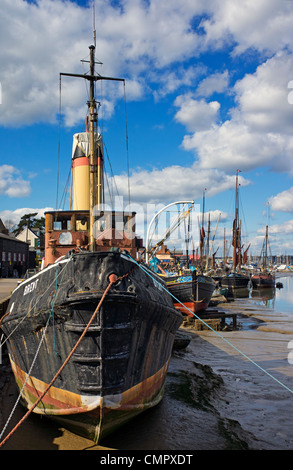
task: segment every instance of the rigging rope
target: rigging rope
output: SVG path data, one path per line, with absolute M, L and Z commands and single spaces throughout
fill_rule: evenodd
M 59 181 L 60 161 L 60 150 L 61 130 L 61 75 L 60 73 L 59 82 L 59 120 L 58 139 L 58 153 L 57 172 L 57 183 L 56 202 L 56 210 L 58 210 L 59 185 Z
M 61 280 L 60 285 L 61 285 L 64 274 L 68 264 L 61 270 L 58 275 L 57 272 L 58 265 L 56 265 L 56 276 L 52 283 L 48 287 L 41 297 L 46 293 L 53 283 L 55 283 L 55 291 L 53 299 L 50 313 L 48 317 L 46 325 L 39 344 L 34 358 L 27 374 L 27 377 L 25 381 L 14 406 L 2 431 L 0 435 L 0 441 L 10 421 L 21 398 L 24 389 L 29 379 L 40 349 L 46 334 L 49 322 L 52 315 L 53 321 L 53 330 L 54 328 L 54 303 L 55 305 L 58 289 L 58 278 L 61 273 L 63 274 Z M 31 307 L 28 312 L 23 319 L 19 322 L 17 326 L 6 339 L 1 345 L 1 347 L 16 330 L 17 328 L 29 314 L 33 307 Z M 38 301 L 40 297 L 39 297 L 34 305 L 34 307 L 36 306 Z M 55 348 L 55 334 L 54 336 L 54 350 Z
M 126 93 L 125 80 L 123 80 L 124 92 L 124 96 L 125 114 L 125 118 L 126 136 L 126 144 L 127 160 L 127 164 L 128 182 L 128 197 L 129 211 L 130 209 L 130 181 L 129 162 L 128 141 L 128 137 L 127 120 L 126 99 Z
M 31 306 L 25 316 L 19 322 L 16 326 L 14 330 L 10 333 L 8 337 L 6 337 L 4 341 L 0 344 L 0 348 L 2 347 L 15 332 L 17 329 L 21 324 L 28 316 L 33 309 L 34 308 L 35 308 L 40 298 L 39 296 L 36 300 L 35 304 Z M 57 279 L 63 272 L 62 279 L 64 275 L 67 267 L 69 263 L 69 260 L 57 276 L 57 278 L 52 281 L 44 292 L 43 291 L 42 297 L 48 291 L 55 282 L 57 282 Z M 9 315 L 10 313 L 11 312 L 7 312 L 0 320 L 0 326 L 5 317 Z

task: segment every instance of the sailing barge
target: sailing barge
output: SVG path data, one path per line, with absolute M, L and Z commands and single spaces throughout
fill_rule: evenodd
M 241 232 L 241 223 L 239 218 L 239 214 L 238 177 L 239 170 L 238 169 L 236 175 L 235 198 L 235 214 L 233 224 L 232 236 L 233 254 L 233 268 L 232 272 L 228 273 L 222 277 L 221 282 L 221 286 L 227 288 L 237 289 L 241 288 L 243 289 L 247 289 L 250 280 L 249 276 L 241 272 L 241 265 L 246 263 L 247 259 L 247 252 L 250 244 L 246 249 L 242 257 Z
M 265 236 L 262 249 L 262 265 L 261 269 L 259 269 L 251 276 L 251 280 L 253 288 L 260 288 L 264 287 L 269 288 L 273 288 L 275 285 L 275 275 L 268 267 L 268 223 L 267 221 Z
M 135 213 L 118 212 L 98 210 L 103 202 L 103 152 L 102 139 L 97 130 L 97 117 L 94 84 L 96 80 L 109 78 L 94 74 L 95 46 L 90 46 L 90 75 L 82 75 L 90 84 L 90 99 L 89 103 L 90 131 L 74 136 L 72 163 L 73 187 L 73 211 L 53 211 L 45 214 L 45 253 L 44 266 L 39 273 L 24 281 L 14 290 L 5 315 L 2 320 L 1 328 L 7 338 L 10 361 L 23 404 L 35 413 L 55 419 L 65 427 L 96 442 L 139 413 L 155 405 L 161 400 L 175 334 L 182 321 L 182 315 L 175 308 L 162 280 L 144 265 L 142 270 L 135 258 L 141 241 L 135 235 Z

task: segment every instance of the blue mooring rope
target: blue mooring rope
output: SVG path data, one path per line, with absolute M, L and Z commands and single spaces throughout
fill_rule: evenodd
M 199 317 L 189 309 L 166 288 L 162 285 L 161 285 L 164 290 L 172 297 L 178 302 L 194 316 L 204 324 L 212 331 L 216 334 L 238 352 L 253 364 L 274 380 L 290 392 L 293 393 L 293 390 L 292 390 L 267 371 L 262 367 L 241 351 L 229 341 L 225 338 Z M 132 261 L 136 263 L 138 267 L 144 271 L 147 275 L 157 282 L 155 278 L 140 264 L 136 262 L 137 261 L 128 254 L 126 254 Z

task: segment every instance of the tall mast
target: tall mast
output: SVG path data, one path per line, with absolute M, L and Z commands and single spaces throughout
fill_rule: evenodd
M 240 242 L 239 237 L 239 224 L 238 203 L 238 176 L 239 170 L 237 170 L 236 175 L 235 197 L 235 212 L 233 226 L 233 248 L 234 246 L 233 255 L 233 264 L 234 270 L 236 270 L 237 262 L 238 262 L 237 258 L 239 255 L 239 251 L 240 245 L 239 247 Z
M 205 239 L 204 224 L 205 206 L 205 195 L 206 187 L 203 192 L 203 200 L 202 217 L 202 221 L 200 231 L 200 263 L 201 269 L 203 268 L 204 248 L 204 237 Z
M 268 215 L 269 203 L 267 203 L 267 222 L 266 226 L 265 241 L 265 250 L 263 260 L 263 266 L 264 268 L 268 268 Z
M 90 209 L 89 246 L 90 251 L 95 251 L 95 239 L 93 234 L 93 230 L 95 221 L 94 209 L 97 204 L 98 210 L 102 210 L 103 198 L 103 157 L 101 148 L 98 145 L 98 154 L 96 154 L 95 142 L 96 138 L 97 118 L 97 110 L 95 96 L 95 82 L 99 80 L 123 81 L 125 80 L 120 78 L 104 77 L 95 73 L 95 45 L 89 46 L 90 54 L 90 74 L 82 74 L 60 73 L 60 76 L 67 76 L 81 78 L 88 80 L 90 83 L 90 98 L 89 102 L 90 116 L 90 157 L 89 196 L 90 204 L 89 211 Z M 97 201 L 96 198 L 96 187 L 97 189 Z
M 101 193 L 100 195 L 101 187 L 101 168 L 98 164 L 97 172 L 96 169 L 95 140 L 95 131 L 97 120 L 96 102 L 95 99 L 94 89 L 95 57 L 95 46 L 90 46 L 90 76 L 92 77 L 90 80 L 90 100 L 89 104 L 90 112 L 90 171 L 89 175 L 90 181 L 89 187 L 90 195 L 90 222 L 89 243 L 91 251 L 95 251 L 95 240 L 93 235 L 94 217 L 93 210 L 97 202 L 99 211 L 101 208 Z M 95 200 L 96 190 L 96 186 L 98 186 L 98 201 Z

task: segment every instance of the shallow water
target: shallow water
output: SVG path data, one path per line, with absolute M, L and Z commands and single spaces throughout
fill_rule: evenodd
M 256 300 L 259 299 L 260 305 L 265 306 L 276 311 L 280 313 L 288 313 L 293 312 L 293 273 L 283 273 L 285 274 L 278 273 L 276 276 L 276 283 L 280 282 L 284 286 L 281 288 L 273 288 L 255 289 L 250 291 L 250 297 Z

